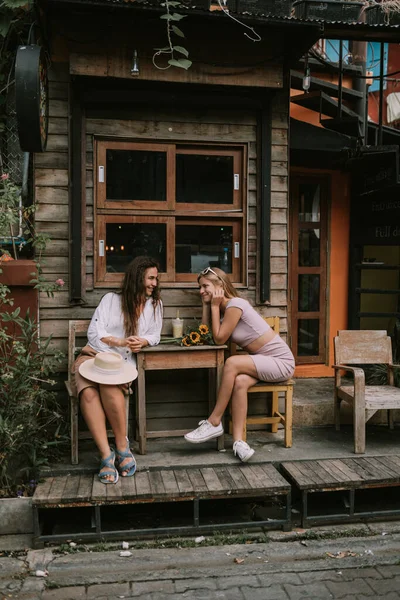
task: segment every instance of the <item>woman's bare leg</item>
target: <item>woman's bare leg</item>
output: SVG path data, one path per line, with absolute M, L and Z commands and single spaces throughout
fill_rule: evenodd
M 100 385 L 100 394 L 105 413 L 113 431 L 115 438 L 116 448 L 120 451 L 126 451 L 126 447 L 127 443 L 126 438 L 126 423 L 125 400 L 125 395 L 119 386 L 109 385 Z M 121 466 L 128 463 L 131 459 L 127 458 L 122 461 Z M 120 474 L 125 475 L 125 471 Z
M 218 394 L 216 404 L 208 420 L 212 425 L 217 426 L 220 424 L 222 417 L 231 398 L 233 391 L 236 379 L 238 375 L 248 375 L 258 381 L 257 372 L 254 363 L 250 356 L 246 355 L 236 355 L 228 358 L 224 366 L 221 384 Z
M 110 455 L 111 451 L 108 440 L 106 426 L 106 417 L 98 390 L 94 387 L 87 387 L 80 393 L 80 405 L 82 414 L 91 434 L 98 449 L 102 459 L 106 458 Z M 106 479 L 113 480 L 113 476 L 107 476 Z M 106 466 L 101 470 L 107 470 Z
M 248 389 L 259 380 L 256 378 L 245 374 L 241 374 L 236 377 L 231 399 L 232 425 L 233 442 L 243 439 L 243 432 L 247 415 L 248 405 Z

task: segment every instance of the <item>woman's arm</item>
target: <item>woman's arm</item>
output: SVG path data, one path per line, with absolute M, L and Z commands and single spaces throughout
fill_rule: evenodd
M 119 337 L 111 335 L 109 331 L 107 331 L 107 324 L 109 320 L 109 316 L 113 308 L 113 294 L 111 293 L 105 295 L 96 309 L 89 326 L 88 331 L 88 344 L 97 351 L 108 351 L 110 347 L 122 347 L 127 345 L 127 341 L 125 337 Z
M 140 321 L 138 332 L 140 336 L 135 336 L 137 340 L 141 340 L 142 346 L 153 346 L 159 344 L 160 340 L 163 321 L 163 306 L 161 300 L 154 311 L 152 303 L 149 303 L 145 308 L 146 313 L 145 318 L 146 327 L 142 330 L 142 324 Z
M 242 314 L 242 310 L 236 307 L 226 308 L 222 321 L 220 320 L 221 312 L 221 304 L 224 297 L 223 290 L 216 289 L 211 302 L 211 310 L 212 330 L 213 338 L 216 344 L 220 345 L 224 344 L 229 338 L 240 320 Z
M 202 305 L 202 323 L 207 325 L 210 326 L 211 322 L 211 304 L 209 303 L 205 303 L 203 300 Z

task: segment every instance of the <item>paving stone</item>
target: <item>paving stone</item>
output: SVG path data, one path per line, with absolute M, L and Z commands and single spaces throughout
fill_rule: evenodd
M 364 580 L 371 579 L 382 579 L 382 575 L 377 568 L 373 567 L 365 567 L 367 568 L 345 569 L 342 570 L 342 578 L 347 581 L 356 579 L 360 578 Z M 400 567 L 398 571 L 400 575 Z
M 291 585 L 289 584 L 284 586 L 290 600 L 296 600 L 306 598 L 312 598 L 313 600 L 320 599 L 327 599 L 332 597 L 330 592 L 324 583 L 319 582 L 317 583 L 309 583 L 306 587 L 302 586 Z
M 8 581 L 10 580 L 2 580 L 4 581 L 0 581 L 0 591 L 4 593 L 16 592 L 17 591 L 22 587 L 22 581 L 16 580 Z
M 88 587 L 87 592 L 87 598 L 89 599 L 96 598 L 94 599 L 110 596 L 118 596 L 122 595 L 127 596 L 130 594 L 130 586 L 128 582 L 123 583 L 112 583 L 92 585 Z
M 274 585 L 267 588 L 256 588 L 244 587 L 240 589 L 243 593 L 245 600 L 288 600 L 289 597 L 286 593 L 282 586 L 278 585 Z
M 29 577 L 24 580 L 21 590 L 21 593 L 34 592 L 38 592 L 38 593 L 42 592 L 45 588 L 46 582 L 45 578 Z
M 299 575 L 295 573 L 288 572 L 282 573 L 277 573 L 273 573 L 259 574 L 258 579 L 261 585 L 267 587 L 271 585 L 280 583 L 281 584 L 285 583 L 292 584 L 296 585 L 302 583 Z
M 255 587 L 259 587 L 259 583 L 257 577 L 252 575 L 242 575 L 244 576 L 222 577 L 217 577 L 217 588 L 223 590 L 237 587 L 238 588 L 244 586 Z
M 131 582 L 129 597 L 137 597 L 146 594 L 151 594 L 154 592 L 163 592 L 167 594 L 174 593 L 175 591 L 175 587 L 173 582 L 168 580 L 151 580 L 153 581 L 137 582 Z
M 394 576 L 390 579 L 384 579 L 377 581 L 369 580 L 369 584 L 374 591 L 378 596 L 383 596 L 391 592 L 399 592 L 400 588 L 400 576 Z M 361 590 L 362 594 L 364 592 Z
M 394 565 L 377 566 L 376 569 L 384 578 L 395 576 L 400 574 L 400 565 Z
M 374 591 L 368 584 L 365 580 L 358 578 L 360 579 L 354 579 L 350 581 L 335 582 L 327 581 L 326 584 L 328 588 L 335 598 L 341 598 L 347 595 L 352 595 L 354 596 L 361 593 L 363 595 L 368 596 L 372 596 L 376 595 Z
M 72 586 L 70 587 L 49 589 L 42 593 L 42 600 L 81 600 L 86 599 L 86 590 L 85 586 Z
M 23 561 L 13 558 L 6 558 L 0 557 L 0 585 L 9 580 L 14 576 L 18 576 L 26 573 L 27 569 Z
M 212 578 L 202 578 L 198 579 L 191 579 L 175 580 L 175 591 L 179 593 L 180 592 L 185 592 L 188 590 L 193 590 L 198 588 L 215 590 L 217 587 L 216 579 Z
M 332 570 L 312 571 L 300 573 L 299 576 L 302 582 L 305 583 L 321 582 L 330 581 L 339 582 L 344 580 L 344 572 L 346 571 L 339 568 L 336 570 Z

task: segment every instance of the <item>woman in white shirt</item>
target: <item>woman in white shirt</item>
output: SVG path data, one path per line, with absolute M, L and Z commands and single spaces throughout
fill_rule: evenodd
M 136 364 L 135 354 L 144 347 L 158 344 L 160 340 L 163 312 L 158 279 L 158 263 L 149 257 L 137 257 L 128 266 L 119 292 L 110 292 L 103 297 L 92 318 L 88 330 L 88 342 L 74 363 L 73 371 L 75 377 L 76 393 L 80 400 L 81 411 L 101 455 L 100 481 L 107 484 L 118 482 L 118 472 L 123 476 L 132 476 L 136 469 L 136 461 L 130 449 L 126 432 L 125 396 L 128 392 L 128 385 L 107 385 L 99 384 L 84 378 L 78 371 L 80 365 L 85 361 L 94 357 L 98 352 L 111 351 L 119 353 L 125 361 L 130 361 Z M 108 420 L 115 436 L 116 451 L 110 449 L 106 429 L 106 419 Z

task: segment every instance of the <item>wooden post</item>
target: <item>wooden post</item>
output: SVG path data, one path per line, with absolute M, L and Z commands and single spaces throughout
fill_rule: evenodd
M 142 455 L 146 454 L 146 407 L 145 384 L 145 373 L 144 364 L 145 358 L 143 353 L 139 352 L 137 356 L 137 360 L 138 376 L 137 380 L 136 411 L 138 426 L 138 435 L 139 453 Z

